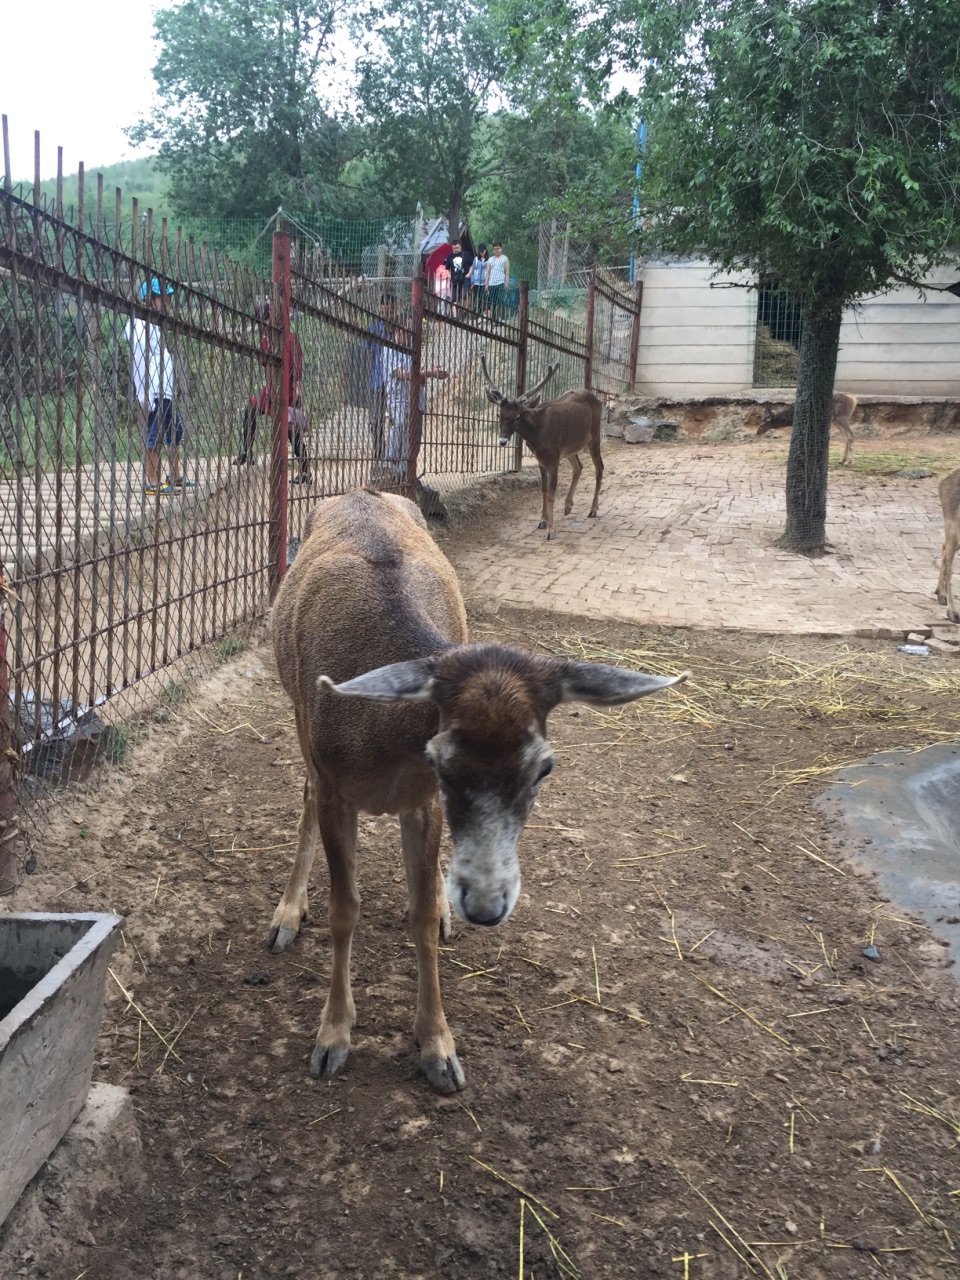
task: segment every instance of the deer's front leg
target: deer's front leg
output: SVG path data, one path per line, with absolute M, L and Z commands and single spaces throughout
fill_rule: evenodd
M 439 800 L 435 797 L 423 809 L 401 813 L 400 818 L 402 846 L 409 893 L 410 926 L 418 961 L 418 1001 L 414 1024 L 415 1039 L 420 1048 L 421 1067 L 434 1089 L 443 1094 L 451 1094 L 464 1087 L 465 1077 L 457 1057 L 455 1042 L 447 1024 L 442 1006 L 438 969 L 438 942 L 441 919 L 441 906 L 437 888 L 440 838 L 442 822 Z
M 327 858 L 330 876 L 329 921 L 332 943 L 332 959 L 330 987 L 310 1064 L 310 1072 L 314 1077 L 331 1078 L 345 1066 L 349 1054 L 351 1031 L 357 1017 L 351 989 L 350 966 L 353 934 L 359 917 L 360 901 L 356 880 L 357 810 L 338 796 L 321 793 L 318 804 L 319 829 Z
M 548 480 L 548 474 L 547 469 L 543 464 L 539 464 L 541 480 L 542 500 L 542 508 L 540 521 L 538 525 L 538 529 L 543 529 L 547 527 L 547 519 L 548 515 L 547 506 Z
M 556 492 L 558 482 L 559 462 L 548 466 L 546 502 L 547 522 L 547 540 L 551 540 L 555 537 L 554 520 L 554 508 Z

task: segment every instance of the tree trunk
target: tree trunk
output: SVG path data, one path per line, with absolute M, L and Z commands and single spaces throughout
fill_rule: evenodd
M 447 213 L 448 223 L 448 239 L 451 244 L 459 238 L 462 201 L 462 195 L 458 190 L 450 193 L 450 200 Z
M 808 299 L 804 304 L 794 421 L 787 466 L 786 487 L 786 527 L 779 541 L 781 546 L 791 550 L 814 553 L 822 551 L 826 540 L 826 513 L 831 407 L 838 352 L 842 309 L 839 300 Z

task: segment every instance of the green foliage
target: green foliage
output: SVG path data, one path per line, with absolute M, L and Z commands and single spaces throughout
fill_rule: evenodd
M 104 166 L 87 167 L 85 177 L 85 212 L 88 219 L 94 215 L 96 207 L 97 175 L 102 173 L 104 180 L 104 215 L 109 225 L 113 223 L 116 189 L 122 190 L 125 214 L 131 199 L 137 198 L 141 210 L 153 209 L 156 220 L 173 216 L 173 207 L 169 197 L 167 177 L 161 170 L 156 157 L 151 156 Z M 73 220 L 78 202 L 78 172 L 63 176 L 63 204 L 69 220 Z M 41 183 L 41 192 L 51 203 L 56 197 L 56 179 L 48 179 Z
M 154 72 L 160 103 L 154 114 L 130 131 L 135 142 L 158 141 L 160 166 L 169 176 L 173 205 L 180 216 L 268 216 L 282 203 L 298 209 L 322 206 L 346 158 L 347 130 L 318 95 L 317 87 L 333 60 L 336 11 L 331 0 L 193 0 L 156 12 L 155 27 L 161 50 Z
M 218 663 L 225 663 L 231 658 L 245 651 L 248 643 L 241 636 L 231 636 L 215 643 L 212 647 L 213 656 Z
M 642 104 L 649 120 L 649 140 L 641 189 L 645 247 L 683 253 L 704 252 L 721 267 L 772 268 L 785 288 L 810 298 L 847 302 L 886 287 L 891 278 L 915 279 L 946 258 L 957 243 L 960 81 L 957 59 L 958 22 L 953 0 L 916 0 L 868 5 L 861 0 L 729 0 L 720 6 L 703 2 L 665 5 L 646 0 L 627 0 L 617 12 L 616 32 L 628 56 L 651 59 Z
M 458 224 L 463 198 L 485 177 L 505 171 L 509 159 L 494 134 L 481 126 L 506 72 L 508 60 L 503 33 L 487 5 L 471 0 L 453 7 L 441 0 L 382 0 L 358 16 L 356 27 L 370 32 L 358 70 L 357 95 L 376 178 L 392 192 L 396 207 L 410 207 L 416 203 L 445 212 L 452 226 Z

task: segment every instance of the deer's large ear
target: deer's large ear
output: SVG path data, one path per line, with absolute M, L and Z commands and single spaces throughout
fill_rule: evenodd
M 561 702 L 580 701 L 600 706 L 611 706 L 623 704 L 655 693 L 685 681 L 690 676 L 688 672 L 672 677 L 662 677 L 620 668 L 604 664 L 582 663 L 568 663 L 561 677 Z
M 500 391 L 489 388 L 485 388 L 485 393 L 489 401 L 494 404 L 498 405 L 503 401 L 504 397 Z
M 381 667 L 339 684 L 334 683 L 327 675 L 320 676 L 317 682 L 319 687 L 328 689 L 337 695 L 384 700 L 424 700 L 430 698 L 435 681 L 431 659 L 400 662 Z
M 524 401 L 524 408 L 531 409 L 538 407 L 541 401 L 541 396 L 538 394 L 528 401 Z

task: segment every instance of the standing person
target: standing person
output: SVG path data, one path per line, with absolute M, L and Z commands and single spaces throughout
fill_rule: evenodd
M 384 348 L 384 364 L 386 391 L 386 409 L 390 424 L 386 449 L 386 459 L 391 477 L 395 483 L 402 484 L 405 479 L 409 455 L 409 420 L 412 372 L 412 357 L 408 352 L 394 348 Z M 418 452 L 422 438 L 422 416 L 425 409 L 425 389 L 420 387 L 420 430 L 414 444 L 414 452 Z M 393 330 L 393 339 L 398 345 L 409 341 L 409 335 L 396 319 Z M 423 370 L 423 378 L 447 379 L 448 373 L 439 366 Z
M 473 260 L 470 272 L 470 293 L 473 310 L 481 315 L 485 309 L 486 281 L 487 264 L 489 257 L 486 245 L 482 243 L 478 246 L 476 256 Z
M 502 320 L 504 313 L 504 298 L 510 275 L 509 259 L 504 256 L 501 242 L 493 242 L 493 255 L 487 263 L 486 282 L 489 310 L 494 320 Z
M 369 337 L 364 344 L 372 354 L 369 394 L 368 422 L 372 441 L 373 458 L 375 463 L 382 463 L 385 455 L 384 425 L 386 408 L 387 376 L 386 361 L 390 353 L 383 340 L 392 338 L 397 304 L 389 294 L 383 294 L 380 300 L 378 317 L 368 328 Z
M 182 492 L 182 484 L 179 466 L 179 447 L 183 434 L 183 424 L 174 402 L 175 372 L 173 354 L 166 348 L 160 317 L 166 312 L 167 300 L 174 292 L 172 285 L 162 285 L 158 278 L 154 277 L 140 287 L 140 299 L 146 301 L 152 315 L 147 321 L 132 316 L 126 333 L 132 356 L 131 375 L 136 398 L 141 409 L 146 415 L 146 474 L 144 492 L 147 496 Z M 160 458 L 161 444 L 166 452 L 170 470 L 170 482 L 160 483 Z
M 295 333 L 290 328 L 286 341 L 289 366 L 288 395 L 288 434 L 292 443 L 298 470 L 292 482 L 296 484 L 309 484 L 310 480 L 306 447 L 303 435 L 305 417 L 302 407 L 302 394 L 304 363 L 302 347 Z M 255 465 L 254 447 L 258 416 L 272 417 L 274 410 L 274 370 L 271 365 L 266 384 L 257 395 L 252 396 L 245 410 L 241 431 L 241 448 L 234 465 Z M 254 317 L 262 325 L 269 323 L 271 312 L 269 299 L 255 304 Z M 271 343 L 269 334 L 263 330 L 260 345 L 264 352 L 270 352 Z
M 451 299 L 453 307 L 453 313 L 456 314 L 458 304 L 463 305 L 466 301 L 470 285 L 470 276 L 473 260 L 470 254 L 463 249 L 460 240 L 455 240 L 451 246 L 451 251 L 444 260 L 444 265 L 450 274 L 451 282 Z

